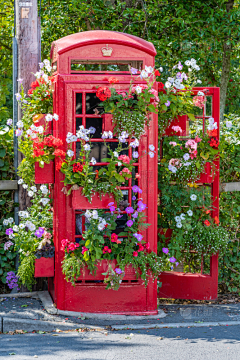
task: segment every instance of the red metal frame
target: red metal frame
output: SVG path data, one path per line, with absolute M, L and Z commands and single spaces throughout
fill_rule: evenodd
M 218 289 L 218 254 L 211 256 L 210 263 L 210 274 L 204 274 L 203 262 L 201 268 L 201 274 L 196 274 L 177 272 L 164 272 L 159 276 L 159 280 L 162 282 L 162 286 L 159 291 L 159 296 L 163 298 L 206 300 L 212 300 L 217 299 Z M 217 170 L 214 179 L 208 174 L 202 174 L 199 182 L 211 183 L 213 211 L 211 215 L 214 219 L 215 216 L 219 217 L 219 170 L 220 162 L 218 159 L 215 164 Z M 207 90 L 206 95 L 212 97 L 212 116 L 218 124 L 217 136 L 219 140 L 219 130 L 220 88 L 200 88 L 194 88 L 194 96 L 200 91 Z M 205 126 L 205 120 L 209 117 L 204 112 L 203 117 L 203 129 Z M 185 127 L 185 123 L 179 125 Z
M 54 197 L 54 231 L 55 253 L 55 273 L 54 282 L 49 281 L 49 288 L 58 309 L 83 312 L 94 312 L 126 314 L 157 314 L 157 283 L 150 280 L 149 285 L 145 288 L 141 281 L 137 280 L 134 274 L 124 280 L 118 291 L 105 290 L 100 269 L 94 278 L 87 280 L 83 278 L 78 279 L 75 287 L 65 281 L 61 268 L 64 253 L 60 250 L 62 238 L 67 238 L 73 241 L 82 235 L 75 235 L 75 219 L 76 209 L 106 208 L 105 202 L 98 199 L 95 205 L 87 204 L 86 199 L 81 196 L 80 191 L 76 191 L 70 196 L 64 195 L 62 191 L 64 175 L 55 171 Z M 70 62 L 72 58 L 77 59 L 110 59 L 103 57 L 101 48 L 110 43 L 113 50 L 110 60 L 121 60 L 135 59 L 143 61 L 143 65 L 154 66 L 154 57 L 156 53 L 153 45 L 143 40 L 130 35 L 106 31 L 95 31 L 71 35 L 58 41 L 53 44 L 52 60 L 57 62 L 57 68 L 54 98 L 54 112 L 59 115 L 59 122 L 53 122 L 53 135 L 62 139 L 65 145 L 64 149 L 68 148 L 65 141 L 67 132 L 76 133 L 76 118 L 82 118 L 82 124 L 86 126 L 86 118 L 103 118 L 103 131 L 112 129 L 111 118 L 107 115 L 85 114 L 85 93 L 96 93 L 97 86 L 108 86 L 109 73 L 71 74 Z M 147 222 L 152 224 L 145 232 L 145 240 L 149 242 L 151 251 L 157 251 L 157 157 L 152 158 L 145 156 L 135 164 L 138 168 L 138 172 L 141 176 L 138 183 L 143 190 L 142 197 L 147 206 Z M 151 114 L 152 120 L 146 134 L 142 136 L 138 152 L 147 152 L 150 144 L 158 147 L 157 138 L 158 120 L 156 114 Z M 120 82 L 114 85 L 118 89 L 127 90 L 130 82 L 130 75 L 123 72 L 113 74 Z M 75 93 L 82 92 L 82 114 L 76 115 Z M 130 178 L 128 186 L 121 188 L 128 191 L 128 202 L 131 203 L 131 190 L 132 181 Z M 139 77 L 138 84 L 145 83 Z M 93 141 L 102 142 L 102 139 L 93 139 Z M 117 142 L 113 138 L 110 142 Z M 104 165 L 102 162 L 95 165 Z M 131 155 L 131 148 L 128 154 Z

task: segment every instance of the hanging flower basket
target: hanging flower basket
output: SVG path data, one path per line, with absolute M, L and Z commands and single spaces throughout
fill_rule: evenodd
M 205 167 L 204 171 L 201 175 L 199 180 L 196 181 L 196 183 L 213 183 L 214 179 L 213 168 L 212 170 L 211 163 L 207 162 L 205 165 Z
M 34 273 L 35 278 L 38 277 L 54 277 L 54 257 L 48 258 L 42 257 L 40 258 L 35 260 L 35 275 Z
M 164 132 L 164 136 L 188 136 L 189 132 L 188 126 L 187 115 L 181 115 L 183 116 L 179 116 L 171 122 Z M 174 131 L 173 126 L 175 127 L 179 127 L 182 129 L 182 133 L 181 131 Z
M 101 198 L 98 192 L 93 195 L 91 203 L 90 203 L 86 197 L 82 195 L 82 190 L 81 192 L 82 187 L 77 190 L 73 190 L 72 193 L 72 208 L 75 209 L 103 209 L 108 208 L 108 204 L 111 202 L 115 202 L 114 198 L 112 194 L 108 194 L 102 195 Z
M 47 164 L 45 163 L 43 168 L 40 167 L 38 162 L 35 163 L 35 183 L 38 184 L 53 184 L 54 182 L 54 162 L 52 161 L 51 160 L 49 164 Z
M 90 270 L 86 267 L 81 271 L 81 275 L 77 280 L 77 281 L 82 280 L 90 280 L 94 281 L 103 280 L 106 276 L 101 274 L 103 273 L 107 273 L 109 266 L 109 261 L 105 260 L 101 260 L 103 261 L 100 261 L 97 267 L 96 274 L 94 275 L 90 274 Z M 136 280 L 136 270 L 130 265 L 126 267 L 125 268 L 125 275 L 122 280 Z M 113 270 L 117 267 L 117 262 L 116 260 L 112 260 L 111 262 L 110 260 L 110 264 Z

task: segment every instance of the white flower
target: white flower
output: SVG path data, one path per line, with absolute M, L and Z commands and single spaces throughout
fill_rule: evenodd
M 149 145 L 149 149 L 152 151 L 156 150 L 155 149 L 155 146 L 153 145 Z
M 180 222 L 179 221 L 176 225 L 177 228 L 181 228 L 182 227 L 182 223 Z
M 155 155 L 153 151 L 152 153 L 151 151 L 147 154 L 149 154 L 150 158 L 154 158 Z
M 49 66 L 50 66 L 50 61 L 48 59 L 44 59 L 43 62 L 46 67 Z
M 68 156 L 70 157 L 74 156 L 74 152 L 72 150 L 68 150 L 67 153 Z
M 115 157 L 118 157 L 119 155 L 117 151 L 114 151 L 113 154 Z
M 83 146 L 84 150 L 89 151 L 91 148 L 89 144 L 86 144 Z
M 148 74 L 151 74 L 153 71 L 153 67 L 149 66 L 146 66 L 145 64 L 145 69 Z
M 130 143 L 130 146 L 134 148 L 138 147 L 139 145 L 139 141 L 140 140 L 136 139 L 134 141 Z
M 41 185 L 40 188 L 41 191 L 44 195 L 48 194 L 48 189 L 46 185 Z
M 19 226 L 20 229 L 24 229 L 25 228 L 25 224 L 23 223 L 22 222 Z
M 45 131 L 44 130 L 43 126 L 38 126 L 40 127 L 36 127 L 36 131 L 40 134 L 41 134 Z M 35 135 L 37 134 L 32 134 Z
M 102 139 L 107 139 L 108 137 L 108 132 L 106 131 L 104 131 L 102 135 Z
M 59 120 L 59 115 L 58 115 L 55 113 L 54 112 L 53 119 L 57 121 Z
M 195 70 L 199 71 L 200 69 L 201 68 L 197 65 L 195 65 L 194 68 Z
M 174 78 L 170 77 L 168 77 L 167 80 L 168 82 L 173 83 L 174 82 Z
M 196 64 L 196 60 L 192 58 L 191 61 L 191 65 L 194 67 Z
M 176 216 L 175 219 L 176 222 L 180 222 L 181 220 L 180 216 Z
M 36 226 L 32 223 L 31 224 L 30 223 L 28 227 L 30 231 L 35 231 L 36 230 Z
M 43 206 L 47 205 L 50 200 L 51 199 L 45 198 L 43 198 L 39 201 L 42 202 Z
M 187 66 L 191 66 L 191 61 L 187 60 L 186 62 L 185 60 L 185 65 Z
M 90 211 L 88 209 L 85 213 L 85 217 L 90 218 L 91 218 L 92 215 Z
M 13 231 L 18 232 L 19 230 L 18 226 L 16 225 L 13 226 Z
M 24 125 L 22 121 L 21 120 L 17 122 L 16 125 L 20 128 L 22 128 Z
M 194 194 L 193 193 L 190 197 L 191 200 L 194 201 L 197 199 L 197 196 Z
M 148 76 L 148 72 L 146 70 L 142 70 L 140 74 L 140 77 L 143 78 L 147 78 Z
M 137 151 L 133 151 L 132 156 L 134 158 L 138 158 L 139 157 L 139 153 Z
M 6 226 L 8 225 L 8 219 L 4 219 L 3 221 L 3 225 Z
M 189 217 L 190 215 L 190 218 L 193 214 L 192 210 L 188 210 L 187 213 Z
M 37 72 L 33 75 L 38 79 L 41 77 L 41 73 L 39 72 Z
M 168 168 L 172 173 L 176 173 L 177 172 L 177 168 L 176 167 L 169 164 L 168 167 Z
M 93 134 L 96 132 L 96 128 L 95 128 L 91 126 L 89 129 L 89 131 L 92 135 Z
M 182 213 L 180 216 L 181 220 L 185 220 L 185 214 Z
M 23 179 L 19 179 L 18 182 L 19 185 L 23 184 Z
M 9 224 L 13 223 L 14 219 L 11 217 L 9 218 L 8 219 Z
M 52 68 L 51 66 L 46 66 L 46 70 L 49 72 L 51 72 Z
M 101 222 L 98 226 L 98 230 L 102 231 L 105 227 L 106 226 L 102 223 Z
M 31 197 L 34 195 L 34 192 L 30 190 L 29 192 L 28 190 L 28 196 Z
M 167 88 L 170 88 L 171 86 L 171 84 L 168 80 L 165 84 L 166 89 Z
M 174 84 L 175 87 L 176 85 L 179 86 L 181 85 L 181 79 L 175 79 Z
M 36 186 L 33 186 L 30 188 L 33 192 L 37 192 L 37 190 Z
M 12 239 L 16 236 L 12 233 L 10 235 L 9 233 L 9 238 Z
M 202 81 L 198 79 L 197 82 L 197 83 L 201 84 L 202 82 Z
M 185 161 L 189 160 L 190 156 L 189 153 L 187 153 L 183 155 L 183 158 Z
M 23 184 L 23 188 L 26 189 L 28 188 L 28 185 L 27 184 Z
M 48 82 L 48 75 L 47 74 L 43 74 L 42 77 L 47 84 Z
M 197 96 L 205 96 L 205 95 L 202 91 L 198 91 Z
M 52 121 L 53 120 L 53 116 L 50 114 L 48 114 L 45 116 L 45 120 L 48 121 Z
M 93 220 L 94 219 L 98 219 L 98 214 L 97 210 L 93 210 L 92 213 Z
M 110 130 L 108 133 L 109 139 L 112 139 L 113 138 L 113 134 Z
M 227 128 L 231 128 L 232 126 L 232 121 L 226 121 L 226 126 Z
M 136 86 L 135 90 L 137 94 L 143 93 L 142 92 L 142 88 L 140 86 Z
M 96 160 L 93 156 L 90 162 L 91 163 L 94 165 L 98 162 Z
M 118 162 L 117 165 L 120 166 L 123 164 L 120 162 Z
M 159 71 L 162 72 L 163 72 L 163 68 L 161 67 L 159 67 Z
M 72 143 L 73 142 L 76 142 L 78 138 L 77 137 L 76 135 L 72 135 L 70 139 Z

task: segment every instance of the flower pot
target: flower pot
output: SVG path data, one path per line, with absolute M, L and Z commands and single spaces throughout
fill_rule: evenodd
M 104 209 L 108 208 L 108 204 L 111 202 L 115 202 L 115 200 L 112 194 L 101 195 L 101 199 L 99 193 L 95 193 L 92 197 L 92 199 L 91 204 L 88 200 L 83 194 L 82 196 L 81 187 L 80 189 L 72 191 L 72 208 L 75 209 Z
M 164 136 L 188 136 L 189 134 L 189 126 L 187 115 L 181 115 L 183 116 L 179 116 L 171 122 L 167 128 L 165 129 Z M 183 132 L 177 132 L 172 129 L 172 126 L 177 126 L 181 127 L 182 131 Z
M 208 161 L 205 165 L 205 167 L 204 171 L 201 175 L 199 180 L 196 181 L 196 183 L 213 183 L 214 179 L 214 176 L 212 168 L 210 163 Z
M 44 135 L 47 135 L 52 134 L 52 121 L 50 121 L 46 122 L 45 119 L 46 114 L 37 114 L 39 115 L 35 115 L 33 119 L 34 123 L 35 126 L 40 127 L 38 126 L 43 126 L 45 128 Z
M 35 272 L 34 277 L 54 277 L 54 257 L 50 258 L 40 257 L 42 258 L 36 259 L 35 260 Z
M 53 184 L 54 182 L 54 162 L 52 161 L 51 160 L 49 164 L 44 164 L 44 167 L 42 168 L 40 167 L 38 162 L 35 163 L 35 183 L 38 184 Z
M 103 261 L 99 261 L 95 275 L 90 274 L 90 272 L 87 267 L 84 267 L 81 272 L 81 276 L 77 279 L 77 281 L 82 280 L 93 281 L 104 280 L 105 276 L 106 275 L 102 275 L 102 273 L 106 273 L 108 270 L 109 265 L 109 261 L 105 260 L 101 260 Z M 135 280 L 136 278 L 136 270 L 130 265 L 125 268 L 125 275 L 123 279 L 124 280 Z M 110 263 L 113 270 L 117 267 L 117 261 L 113 259 Z

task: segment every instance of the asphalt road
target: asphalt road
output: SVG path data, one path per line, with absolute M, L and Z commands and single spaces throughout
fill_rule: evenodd
M 119 360 L 157 360 L 161 359 L 166 360 L 240 360 L 240 326 L 229 326 L 206 327 L 196 328 L 192 327 L 188 328 L 168 328 L 155 330 L 125 331 L 114 332 L 110 331 L 102 332 L 72 332 L 60 333 L 12 335 L 0 335 L 0 359 L 7 359 L 12 358 L 18 360 L 27 360 L 37 358 L 41 360 Z

